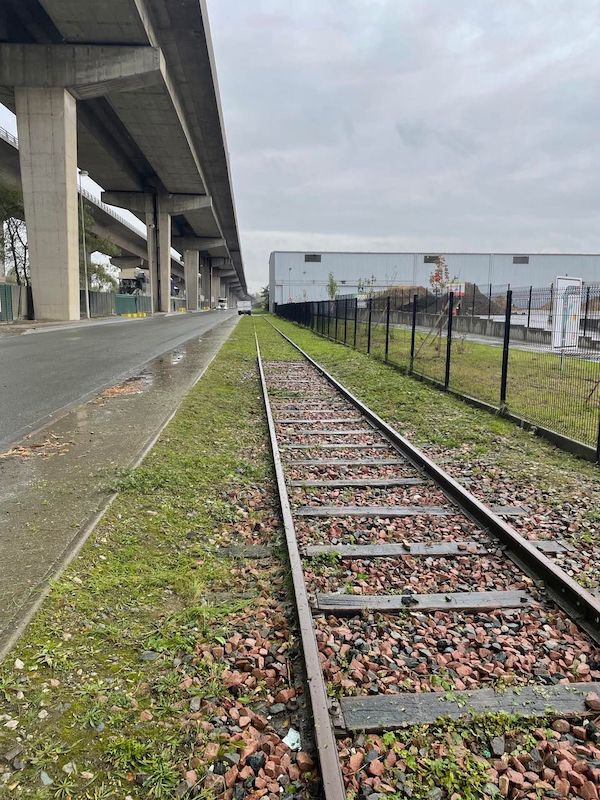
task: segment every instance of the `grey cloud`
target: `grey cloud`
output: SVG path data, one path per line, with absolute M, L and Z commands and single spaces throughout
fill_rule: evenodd
M 421 148 L 425 146 L 429 137 L 429 132 L 423 123 L 407 123 L 396 122 L 395 129 L 403 144 L 411 148 Z
M 431 249 L 600 250 L 600 208 L 595 175 L 600 153 L 598 93 L 600 86 L 600 4 L 595 0 L 480 0 L 298 0 L 292 4 L 276 0 L 210 0 L 209 5 L 247 273 L 253 286 L 266 283 L 268 254 L 273 248 Z
M 403 144 L 410 148 L 423 148 L 439 143 L 458 155 L 465 155 L 472 154 L 477 146 L 473 139 L 461 130 L 447 127 L 443 117 L 439 117 L 436 125 L 431 125 L 424 122 L 396 122 L 395 129 Z

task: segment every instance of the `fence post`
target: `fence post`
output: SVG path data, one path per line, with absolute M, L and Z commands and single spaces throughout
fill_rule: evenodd
M 505 322 L 503 348 L 500 394 L 500 403 L 501 407 L 506 405 L 508 368 L 509 360 L 510 330 L 512 310 L 512 291 L 509 289 L 506 296 L 506 301 Z
M 369 303 L 368 308 L 368 326 L 367 349 L 367 354 L 370 354 L 371 342 L 371 334 L 372 312 L 372 299 L 370 296 L 368 303 Z
M 532 298 L 532 286 L 530 285 L 528 300 L 527 324 L 526 329 L 526 338 L 528 338 L 530 325 L 531 316 Z
M 344 301 L 344 343 L 346 346 L 347 342 L 347 317 L 348 305 L 348 301 L 347 297 Z
M 488 305 L 488 320 L 490 319 L 491 315 L 491 305 L 492 287 L 491 282 L 489 286 Z
M 385 361 L 389 360 L 388 359 L 389 348 L 390 326 L 390 297 L 388 294 L 387 298 L 386 311 L 386 327 L 385 350 Z
M 357 333 L 358 311 L 358 298 L 355 298 L 354 315 L 354 320 L 353 343 L 353 348 L 356 349 L 357 337 Z
M 416 292 L 413 296 L 412 315 L 411 341 L 410 350 L 410 357 L 409 372 L 412 373 L 413 371 L 415 353 L 416 331 L 416 323 L 418 299 L 418 295 Z
M 448 316 L 447 339 L 446 356 L 445 373 L 444 386 L 446 389 L 449 387 L 450 375 L 451 351 L 452 333 L 454 293 L 450 292 L 448 298 Z
M 337 299 L 333 301 L 335 308 L 335 339 L 337 342 L 338 336 L 338 304 Z
M 588 312 L 589 308 L 590 288 L 588 285 L 586 288 L 586 294 L 585 309 L 584 316 L 583 337 L 587 336 L 586 335 L 587 330 Z
M 476 286 L 474 282 L 473 284 L 473 291 L 472 302 L 471 317 L 475 317 L 475 296 Z

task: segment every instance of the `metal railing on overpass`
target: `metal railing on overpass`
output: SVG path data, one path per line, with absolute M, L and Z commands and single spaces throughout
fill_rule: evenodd
M 82 196 L 119 222 L 143 238 L 145 238 L 146 234 L 122 216 L 116 212 L 109 206 L 96 197 L 89 191 L 82 187 L 77 187 Z M 10 144 L 18 150 L 19 146 L 18 137 L 8 131 L 4 127 L 0 126 L 0 138 Z
M 138 227 L 129 220 L 128 220 L 85 188 L 78 186 L 78 190 L 83 197 L 124 226 L 133 232 L 143 240 L 147 241 L 147 232 L 141 228 L 146 228 L 140 221 L 142 227 Z M 15 149 L 19 149 L 18 137 L 8 131 L 5 127 L 0 126 L 0 138 L 12 145 Z M 172 250 L 172 258 L 182 266 L 183 263 L 180 257 L 175 257 Z

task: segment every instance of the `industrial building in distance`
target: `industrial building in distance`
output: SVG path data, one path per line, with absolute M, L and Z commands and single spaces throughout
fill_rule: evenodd
M 557 276 L 566 275 L 581 278 L 585 283 L 600 282 L 600 254 L 459 253 L 434 251 L 424 252 L 385 253 L 365 252 L 322 252 L 276 251 L 271 253 L 269 263 L 269 294 L 271 311 L 277 303 L 327 300 L 330 272 L 337 285 L 338 296 L 376 292 L 392 286 L 428 286 L 430 276 L 440 255 L 445 259 L 451 279 L 479 285 L 550 286 Z

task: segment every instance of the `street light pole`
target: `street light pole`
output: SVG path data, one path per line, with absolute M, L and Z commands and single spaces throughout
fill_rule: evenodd
M 81 214 L 82 240 L 84 266 L 85 300 L 86 317 L 90 319 L 90 301 L 89 294 L 88 271 L 87 256 L 86 239 L 83 196 L 81 189 L 81 178 L 88 177 L 89 173 L 84 170 L 79 170 L 79 190 Z

